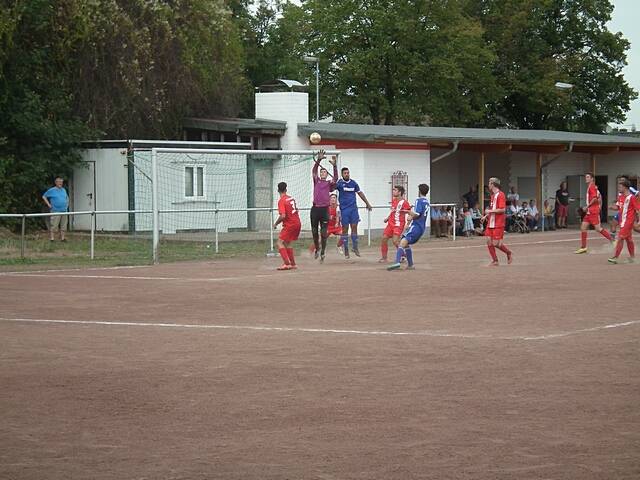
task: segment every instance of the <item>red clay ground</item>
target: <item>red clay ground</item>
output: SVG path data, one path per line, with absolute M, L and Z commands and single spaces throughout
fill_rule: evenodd
M 416 479 L 636 479 L 640 477 L 640 320 L 636 315 L 640 265 L 607 265 L 608 247 L 592 233 L 592 254 L 573 256 L 575 232 L 507 236 L 517 257 L 513 265 L 487 269 L 488 256 L 481 239 L 423 245 L 415 250 L 417 271 L 386 272 L 371 253 L 348 263 L 333 254 L 323 266 L 304 258 L 297 272 L 276 272 L 277 259 L 174 264 L 149 267 L 0 274 L 0 423 L 0 479 Z M 25 320 L 61 320 L 87 323 L 34 322 Z

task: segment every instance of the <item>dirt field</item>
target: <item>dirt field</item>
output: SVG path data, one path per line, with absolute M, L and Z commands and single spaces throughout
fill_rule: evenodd
M 302 257 L 299 271 L 276 273 L 277 259 L 249 259 L 126 268 L 0 273 L 0 478 L 5 479 L 522 479 L 639 479 L 640 475 L 640 325 L 637 310 L 640 264 L 608 265 L 609 247 L 592 232 L 589 255 L 574 255 L 576 232 L 507 236 L 515 254 L 514 265 L 491 269 L 482 239 L 429 244 L 415 248 L 416 271 L 387 272 L 372 253 L 347 261 L 331 252 L 324 266 Z

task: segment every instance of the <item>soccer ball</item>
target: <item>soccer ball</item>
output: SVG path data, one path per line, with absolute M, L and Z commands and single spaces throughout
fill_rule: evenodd
M 316 145 L 320 143 L 321 141 L 321 136 L 319 133 L 315 132 L 313 132 L 309 137 L 310 143 Z

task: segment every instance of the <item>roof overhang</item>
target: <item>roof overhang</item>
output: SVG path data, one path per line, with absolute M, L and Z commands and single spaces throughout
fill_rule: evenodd
M 432 127 L 392 126 L 316 123 L 298 124 L 298 134 L 306 136 L 316 131 L 323 137 L 323 141 L 329 143 L 333 140 L 341 140 L 393 145 L 404 144 L 426 144 L 433 148 L 452 148 L 457 143 L 460 150 L 483 152 L 507 152 L 511 151 L 555 154 L 567 151 L 605 155 L 622 151 L 640 151 L 640 138 L 584 133 L 532 130 L 479 129 Z

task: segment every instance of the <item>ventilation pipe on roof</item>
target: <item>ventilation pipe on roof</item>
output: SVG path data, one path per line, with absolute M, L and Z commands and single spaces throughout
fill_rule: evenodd
M 459 141 L 457 140 L 455 141 L 452 149 L 446 152 L 431 160 L 431 163 L 435 163 L 444 158 L 454 153 L 458 150 Z

